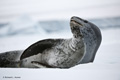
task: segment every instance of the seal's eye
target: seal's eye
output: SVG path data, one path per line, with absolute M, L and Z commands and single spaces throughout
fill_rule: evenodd
M 88 23 L 88 21 L 86 20 L 83 21 L 86 23 Z

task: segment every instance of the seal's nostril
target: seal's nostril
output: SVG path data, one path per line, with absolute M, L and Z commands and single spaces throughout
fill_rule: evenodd
M 83 21 L 86 23 L 88 23 L 88 21 L 86 20 Z

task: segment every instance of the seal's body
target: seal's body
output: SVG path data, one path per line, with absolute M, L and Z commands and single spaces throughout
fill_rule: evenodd
M 35 64 L 37 63 L 38 67 L 39 65 L 42 66 L 40 65 L 44 66 L 43 65 L 46 67 L 62 68 L 68 68 L 76 65 L 80 61 L 84 54 L 84 44 L 82 40 L 81 38 L 81 40 L 77 40 L 77 39 L 72 38 L 70 39 L 49 39 L 38 42 L 32 45 L 27 49 L 24 52 L 21 57 L 21 60 L 24 60 L 24 63 L 20 66 L 27 66 L 25 63 L 30 64 L 28 67 L 31 66 L 29 67 L 33 67 L 33 65 L 31 65 L 30 62 L 34 62 L 32 63 Z M 39 51 L 39 48 L 37 53 L 33 52 L 33 51 L 38 48 L 37 47 L 41 48 L 39 47 L 45 47 L 43 46 L 39 46 L 40 44 L 42 45 L 46 45 L 47 42 L 47 46 L 49 43 L 49 46 L 44 49 Z M 34 56 L 31 56 L 32 53 L 34 53 Z M 25 57 L 27 56 L 28 58 Z M 32 57 L 29 57 L 30 56 Z
M 20 62 L 18 61 L 20 61 L 20 57 L 23 52 L 23 50 L 18 50 L 16 51 L 11 51 L 0 53 L 0 67 L 18 67 Z
M 98 49 L 101 42 L 101 33 L 99 29 L 93 24 L 87 21 L 77 17 L 72 17 L 70 23 L 71 30 L 73 34 L 73 37 L 69 39 L 48 39 L 39 41 L 33 44 L 24 51 L 20 57 L 18 61 L 16 60 L 17 67 L 19 63 L 19 67 L 33 68 L 40 67 L 63 68 L 69 68 L 81 63 L 84 63 L 93 62 L 96 52 Z

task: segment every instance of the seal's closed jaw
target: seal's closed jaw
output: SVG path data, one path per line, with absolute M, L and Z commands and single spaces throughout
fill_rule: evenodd
M 77 24 L 75 25 L 85 26 L 86 23 L 90 23 L 88 21 L 75 16 L 71 17 L 70 26 L 73 26 L 71 24 L 75 24 L 73 25 Z
M 72 25 L 78 25 L 83 26 L 83 24 L 71 19 L 70 25 L 71 25 L 72 28 Z
M 82 21 L 81 19 L 78 19 L 78 17 L 72 17 L 70 23 L 71 28 L 73 25 L 83 26 Z

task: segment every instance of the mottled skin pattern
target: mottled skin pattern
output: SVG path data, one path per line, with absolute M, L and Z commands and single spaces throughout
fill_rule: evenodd
M 74 66 L 78 64 L 84 63 L 93 62 L 95 55 L 100 45 L 101 41 L 101 33 L 99 29 L 93 24 L 87 21 L 77 17 L 72 17 L 70 23 L 71 32 L 73 33 L 73 37 L 69 39 L 48 39 L 39 41 L 33 44 L 29 47 L 22 53 L 23 52 L 20 52 L 16 54 L 20 56 L 16 58 L 16 59 L 8 61 L 9 59 L 6 61 L 10 64 L 4 62 L 5 58 L 1 60 L 0 66 L 3 67 L 15 67 L 32 68 L 43 68 L 41 67 L 48 68 L 69 68 Z M 2 64 L 5 63 L 5 65 Z M 14 52 L 10 53 L 11 54 Z M 13 66 L 10 65 L 12 64 Z M 9 57 L 8 55 L 7 57 Z
M 19 67 L 19 66 L 20 60 L 19 62 L 20 58 L 20 57 L 23 52 L 23 50 L 18 50 L 16 51 L 10 51 L 2 53 L 0 53 L 0 67 Z
M 24 55 L 29 56 L 29 53 L 33 53 L 30 51 L 34 51 L 33 46 L 37 48 L 36 45 L 37 47 L 38 43 L 41 44 L 42 44 L 47 41 L 49 41 L 49 44 L 53 44 L 52 47 L 48 48 L 44 50 L 43 51 L 43 52 L 30 57 L 23 59 L 24 58 L 20 59 L 23 60 L 24 63 L 21 64 L 22 67 L 34 67 L 35 64 L 36 67 L 41 67 L 41 64 L 43 68 L 43 65 L 46 67 L 63 68 L 68 68 L 76 65 L 80 61 L 84 54 L 84 44 L 81 38 L 81 41 L 80 39 L 77 41 L 78 40 L 73 38 L 69 39 L 49 39 L 38 42 L 37 44 L 34 44 L 24 51 L 24 52 L 21 57 L 24 57 L 22 56 Z M 31 64 L 32 61 L 34 65 L 32 65 Z M 77 47 L 78 46 L 80 47 Z
M 71 39 L 67 39 L 69 40 L 65 39 L 63 40 L 61 40 L 61 42 L 56 44 L 56 47 L 55 45 L 52 49 L 48 49 L 48 50 L 43 52 L 44 55 L 42 55 L 42 62 L 44 62 L 44 63 L 54 67 L 63 68 L 68 68 L 76 65 L 80 61 L 84 54 L 84 44 L 82 40 L 77 42 L 76 40 L 76 43 L 71 42 L 75 40 Z M 72 46 L 73 45 L 75 46 Z M 80 47 L 77 47 L 78 46 Z

